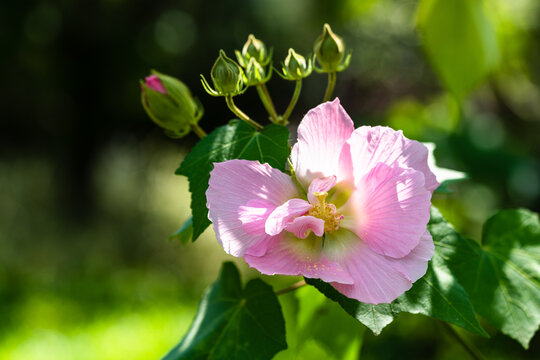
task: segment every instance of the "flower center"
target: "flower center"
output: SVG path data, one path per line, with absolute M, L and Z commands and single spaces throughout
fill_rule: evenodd
M 344 217 L 336 211 L 336 206 L 330 203 L 326 203 L 327 192 L 314 192 L 313 195 L 318 199 L 318 204 L 314 204 L 309 211 L 308 214 L 324 221 L 324 233 L 330 233 L 338 229 L 341 221 Z

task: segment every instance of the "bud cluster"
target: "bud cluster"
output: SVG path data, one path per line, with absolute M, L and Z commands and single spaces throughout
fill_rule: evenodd
M 265 83 L 270 80 L 273 70 L 272 63 L 273 49 L 268 50 L 264 42 L 250 34 L 241 50 L 235 50 L 236 61 L 228 57 L 223 50 L 219 50 L 219 55 L 211 69 L 210 76 L 212 86 L 202 74 L 201 79 L 203 87 L 210 95 L 224 97 L 228 106 L 234 114 L 257 129 L 262 129 L 262 126 L 250 118 L 235 105 L 233 97 L 242 94 L 250 87 L 256 87 L 262 102 L 268 112 L 270 120 L 277 124 L 286 125 L 298 99 L 302 86 L 302 79 L 310 76 L 313 70 L 322 73 L 328 73 L 329 79 L 324 101 L 330 100 L 335 83 L 336 73 L 345 69 L 350 63 L 350 53 L 346 54 L 344 40 L 334 33 L 328 24 L 324 24 L 322 33 L 315 42 L 313 48 L 313 55 L 306 58 L 290 48 L 286 57 L 281 64 L 281 71 L 275 71 L 284 79 L 296 82 L 294 92 L 288 106 L 282 116 L 277 113 Z M 152 74 L 141 81 L 141 92 L 142 105 L 151 119 L 165 130 L 166 134 L 175 138 L 183 137 L 192 130 L 202 137 L 206 135 L 197 124 L 203 114 L 202 105 L 192 96 L 188 87 L 178 79 L 153 71 Z
M 255 86 L 264 84 L 270 80 L 272 73 L 271 60 L 272 62 L 273 49 L 267 50 L 266 45 L 252 34 L 250 34 L 241 51 L 235 50 L 236 57 L 240 65 L 245 69 L 246 81 L 247 86 Z

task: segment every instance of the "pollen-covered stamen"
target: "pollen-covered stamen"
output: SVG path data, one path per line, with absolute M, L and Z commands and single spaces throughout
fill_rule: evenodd
M 318 204 L 314 204 L 307 214 L 316 217 L 324 221 L 324 232 L 327 233 L 333 232 L 339 228 L 341 220 L 343 219 L 343 215 L 337 213 L 335 205 L 330 203 L 326 203 L 326 199 L 329 193 L 326 192 L 314 192 L 313 195 L 318 200 Z

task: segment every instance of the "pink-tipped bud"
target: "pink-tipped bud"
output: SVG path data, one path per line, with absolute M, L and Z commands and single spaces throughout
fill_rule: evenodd
M 152 75 L 145 77 L 145 82 L 148 87 L 153 90 L 160 92 L 164 94 L 167 94 L 167 92 L 160 79 L 159 79 L 157 75 Z
M 167 135 L 174 138 L 179 138 L 187 135 L 194 124 L 195 126 L 203 114 L 203 109 L 199 102 L 194 99 L 188 87 L 182 82 L 176 78 L 153 71 L 151 75 L 146 77 L 144 81 L 141 81 L 141 96 L 142 104 L 148 115 L 156 124 L 165 129 Z

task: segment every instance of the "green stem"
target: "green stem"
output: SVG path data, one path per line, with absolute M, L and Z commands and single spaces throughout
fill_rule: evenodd
M 253 127 L 258 130 L 262 130 L 263 126 L 253 120 L 236 106 L 231 95 L 226 95 L 225 98 L 227 104 L 230 110 L 237 116 L 242 120 L 246 122 Z
M 331 97 L 335 86 L 336 80 L 336 72 L 332 72 L 328 73 L 328 82 L 324 98 L 323 102 L 329 101 Z
M 298 100 L 301 91 L 302 85 L 302 79 L 298 79 L 296 82 L 294 92 L 289 104 L 283 116 L 282 121 L 283 125 L 285 125 L 288 123 L 288 119 L 290 116 Z
M 294 291 L 303 286 L 306 285 L 305 279 L 300 281 L 290 286 L 279 290 L 274 293 L 279 296 L 280 295 L 290 292 Z
M 191 129 L 198 135 L 200 139 L 204 138 L 207 134 L 206 133 L 198 124 L 191 124 Z
M 262 102 L 269 114 L 272 122 L 276 122 L 278 120 L 278 116 L 271 98 L 267 88 L 265 84 L 263 83 L 261 84 L 256 86 L 259 96 Z
M 485 358 L 475 346 L 469 343 L 464 339 L 462 337 L 452 326 L 445 322 L 439 321 L 442 326 L 464 349 L 473 359 L 478 360 L 485 360 Z

